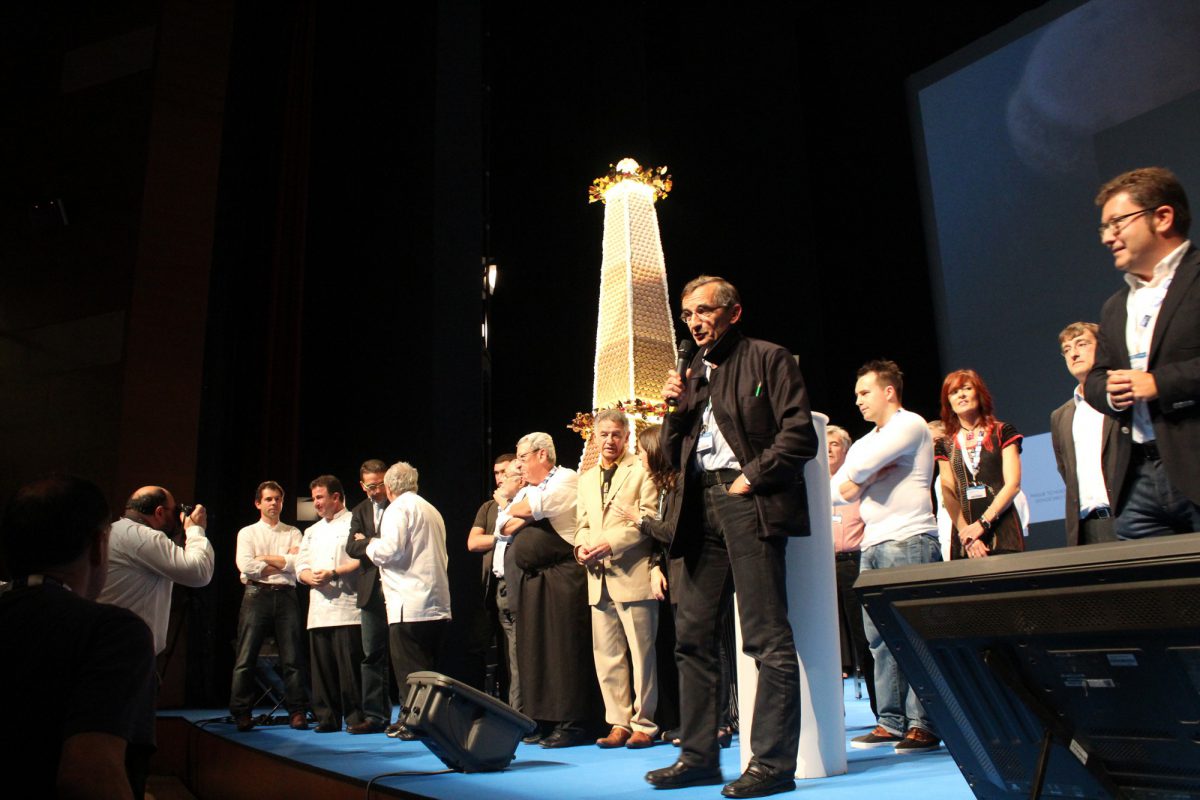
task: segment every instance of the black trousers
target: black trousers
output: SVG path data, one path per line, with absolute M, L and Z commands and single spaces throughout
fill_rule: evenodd
M 361 630 L 359 625 L 340 626 L 313 628 L 309 630 L 313 687 L 312 704 L 318 725 L 341 727 L 343 720 L 349 725 L 363 722 L 361 673 L 362 647 Z
M 874 660 L 871 654 L 865 632 L 863 617 L 863 609 L 852 587 L 860 572 L 861 553 L 856 552 L 836 554 L 835 574 L 839 602 L 838 609 L 839 623 L 851 646 L 853 663 L 860 671 L 867 688 L 872 713 L 877 715 L 874 678 Z
M 408 693 L 407 678 L 410 673 L 419 671 L 436 669 L 443 649 L 445 637 L 450 625 L 450 619 L 393 623 L 389 625 L 389 643 L 393 665 L 400 694 L 400 701 L 402 708 Z
M 716 736 L 720 722 L 719 705 L 726 699 L 718 698 L 719 666 L 716 641 L 722 600 L 731 589 L 736 591 L 745 653 L 755 659 L 760 668 L 750 743 L 753 761 L 775 774 L 792 774 L 795 770 L 800 726 L 798 662 L 787 611 L 784 538 L 759 539 L 756 506 L 752 497 L 731 496 L 721 484 L 702 489 L 703 523 L 698 540 L 683 553 L 684 568 L 678 595 L 677 661 L 680 673 L 682 760 L 693 765 L 718 766 L 719 754 Z

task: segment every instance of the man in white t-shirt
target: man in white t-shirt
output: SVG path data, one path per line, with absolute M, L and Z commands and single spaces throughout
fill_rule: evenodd
M 858 371 L 855 389 L 856 403 L 865 420 L 877 426 L 852 445 L 842 466 L 831 479 L 831 499 L 835 506 L 858 501 L 864 528 L 860 571 L 939 561 L 941 557 L 929 489 L 933 473 L 933 448 L 930 434 L 922 417 L 902 408 L 903 376 L 898 366 L 889 360 L 870 361 Z M 899 670 L 895 659 L 869 616 L 863 617 L 875 668 L 875 678 L 878 725 L 869 733 L 852 739 L 852 748 L 863 749 L 891 746 L 901 755 L 935 751 L 941 743 L 918 698 Z

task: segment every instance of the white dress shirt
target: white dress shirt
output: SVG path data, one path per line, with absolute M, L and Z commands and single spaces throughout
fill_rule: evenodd
M 1146 371 L 1151 342 L 1161 306 L 1184 255 L 1190 246 L 1190 240 L 1185 242 L 1156 264 L 1150 281 L 1144 281 L 1132 273 L 1126 273 L 1124 277 L 1129 287 L 1126 303 L 1127 318 L 1126 331 L 1126 341 L 1132 369 Z M 1132 440 L 1137 443 L 1144 443 L 1156 439 L 1146 401 L 1138 401 L 1133 404 Z
M 306 529 L 294 562 L 297 576 L 305 570 L 332 570 L 352 560 L 345 551 L 352 516 L 350 510 L 343 507 L 331 520 L 321 519 Z M 307 625 L 308 629 L 361 624 L 361 610 L 357 607 L 356 578 L 352 575 L 339 576 L 320 586 L 311 587 Z
M 451 609 L 447 564 L 446 533 L 443 518 L 436 508 L 414 492 L 405 492 L 389 504 L 382 517 L 379 536 L 370 540 L 367 546 L 367 557 L 380 568 L 389 624 L 450 619 Z
M 740 470 L 741 466 L 727 441 L 722 434 L 716 421 L 712 408 L 711 396 L 701 414 L 701 433 L 711 433 L 710 448 L 701 453 L 697 449 L 697 455 L 695 459 L 696 468 L 705 471 L 714 471 L 724 469 L 735 469 Z M 706 379 L 711 379 L 712 365 L 705 361 Z
M 569 544 L 574 545 L 578 491 L 578 473 L 571 469 L 558 464 L 538 486 L 527 485 L 520 490 L 508 508 L 512 508 L 521 498 L 528 502 L 534 520 L 547 519 L 559 535 Z M 505 523 L 513 518 L 503 509 L 497 516 L 496 531 L 498 543 L 507 541 L 511 538 L 500 535 Z M 495 557 L 500 557 L 504 551 L 500 550 Z
M 296 582 L 296 555 L 288 552 L 301 544 L 302 538 L 299 529 L 285 523 L 280 522 L 272 526 L 261 519 L 255 523 L 240 530 L 238 534 L 235 562 L 241 574 L 242 584 L 252 581 L 269 584 L 294 586 Z M 285 566 L 281 572 L 274 572 L 264 578 L 262 572 L 267 567 L 267 563 L 255 557 L 259 555 L 279 555 L 285 558 Z
M 847 504 L 838 488 L 848 480 L 861 485 L 885 467 L 894 465 L 896 469 L 865 487 L 859 498 L 859 508 L 865 527 L 862 550 L 887 541 L 900 541 L 919 534 L 937 534 L 937 521 L 933 515 L 930 494 L 934 462 L 932 440 L 924 420 L 918 415 L 901 408 L 884 424 L 853 443 L 842 466 L 831 480 L 831 500 L 835 506 Z
M 1079 500 L 1078 512 L 1081 519 L 1089 515 L 1093 510 L 1109 507 L 1109 499 L 1103 472 L 1102 458 L 1104 415 L 1091 407 L 1084 398 L 1079 386 L 1074 391 L 1075 410 L 1072 422 L 1072 435 L 1075 452 L 1075 466 Z
M 109 560 L 106 584 L 97 601 L 130 609 L 145 621 L 153 633 L 156 654 L 165 650 L 173 583 L 192 587 L 204 587 L 211 579 L 214 567 L 214 552 L 203 528 L 192 526 L 186 529 L 184 547 L 178 546 L 164 533 L 126 518 L 121 518 L 112 524 L 109 542 Z

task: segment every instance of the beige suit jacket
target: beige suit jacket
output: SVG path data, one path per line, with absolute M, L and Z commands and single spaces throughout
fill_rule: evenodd
M 649 581 L 649 560 L 656 543 L 648 534 L 643 534 L 637 525 L 624 519 L 612 506 L 616 503 L 632 511 L 638 519 L 656 514 L 658 493 L 649 474 L 643 469 L 637 456 L 627 452 L 619 462 L 611 482 L 606 503 L 602 497 L 601 484 L 603 474 L 599 465 L 588 470 L 579 479 L 575 546 L 585 545 L 592 547 L 606 541 L 612 549 L 612 556 L 604 561 L 604 570 L 600 573 L 588 570 L 588 603 L 595 606 L 600 601 L 602 581 L 606 581 L 610 597 L 617 602 L 633 602 L 653 599 Z

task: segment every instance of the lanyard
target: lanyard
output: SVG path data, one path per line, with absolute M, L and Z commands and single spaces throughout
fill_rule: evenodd
M 986 432 L 980 433 L 978 441 L 969 452 L 966 446 L 966 430 L 960 430 L 958 437 L 958 444 L 963 456 L 963 461 L 969 470 L 972 477 L 974 477 L 978 471 L 981 455 L 981 450 Z

